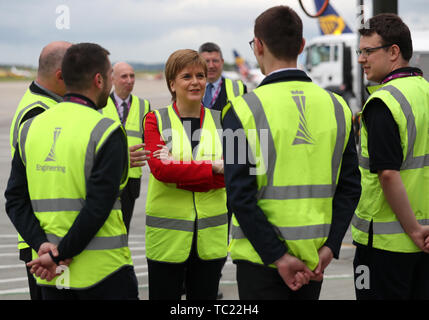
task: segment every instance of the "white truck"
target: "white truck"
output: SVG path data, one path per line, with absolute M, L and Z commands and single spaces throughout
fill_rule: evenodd
M 304 68 L 313 81 L 324 88 L 339 94 L 343 96 L 348 103 L 354 114 L 360 111 L 362 106 L 359 102 L 359 95 L 360 89 L 358 73 L 360 66 L 357 61 L 356 49 L 358 45 L 358 40 L 356 34 L 348 33 L 339 35 L 326 35 L 313 38 L 307 42 L 304 54 Z M 429 31 L 411 31 L 413 42 L 413 47 L 414 53 L 409 65 L 419 67 L 423 71 L 425 79 L 429 81 Z M 364 86 L 368 85 L 364 75 Z M 364 96 L 364 102 L 367 96 Z

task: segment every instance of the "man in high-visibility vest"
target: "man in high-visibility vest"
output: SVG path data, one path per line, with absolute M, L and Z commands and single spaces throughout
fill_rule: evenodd
M 132 94 L 135 82 L 135 72 L 131 65 L 125 62 L 118 62 L 113 67 L 112 82 L 113 80 L 114 89 L 110 95 L 106 106 L 100 110 L 103 115 L 117 121 L 121 122 L 127 134 L 128 146 L 136 151 L 144 147 L 143 142 L 143 121 L 144 117 L 150 110 L 150 104 L 148 100 L 140 98 Z M 121 194 L 121 204 L 125 226 L 129 232 L 135 201 L 139 197 L 140 191 L 142 171 L 141 167 L 130 168 L 128 182 Z M 144 150 L 140 150 L 144 155 L 148 153 Z
M 286 6 L 278 6 L 266 10 L 255 20 L 254 38 L 249 42 L 265 78 L 254 91 L 232 100 L 223 110 L 225 182 L 228 196 L 234 213 L 230 250 L 232 259 L 237 266 L 237 280 L 240 299 L 318 299 L 324 270 L 334 257 L 338 258 L 342 240 L 348 227 L 360 195 L 360 178 L 351 120 L 351 111 L 342 98 L 317 86 L 305 73 L 297 68 L 297 57 L 302 52 L 305 42 L 302 36 L 302 21 L 292 9 Z
M 13 118 L 10 130 L 10 144 L 12 157 L 14 156 L 20 125 L 25 121 L 39 114 L 61 102 L 66 90 L 62 75 L 61 66 L 63 57 L 66 51 L 72 44 L 64 41 L 56 41 L 50 43 L 43 48 L 40 54 L 37 74 L 36 78 L 30 85 L 20 102 Z M 29 285 L 30 298 L 33 300 L 41 300 L 41 292 L 28 268 L 26 266 Z M 32 260 L 31 249 L 23 240 L 19 235 L 18 246 L 20 259 L 26 263 Z
M 201 45 L 199 49 L 199 53 L 206 61 L 208 69 L 206 89 L 203 99 L 203 105 L 208 108 L 221 111 L 230 99 L 243 94 L 247 92 L 247 86 L 240 80 L 234 80 L 226 78 L 222 76 L 224 61 L 221 49 L 216 43 L 208 42 Z
M 409 65 L 413 52 L 410 30 L 400 17 L 394 14 L 380 14 L 370 19 L 360 30 L 359 56 L 358 61 L 362 66 L 367 79 L 381 85 L 368 88 L 371 95 L 363 107 L 359 164 L 362 175 L 362 195 L 352 221 L 352 231 L 354 242 L 357 246 L 354 261 L 356 299 L 429 299 L 429 278 L 427 274 L 429 267 L 429 176 L 429 84 L 423 77 L 422 71 Z
M 108 57 L 109 52 L 97 44 L 82 43 L 71 46 L 65 54 L 62 64 L 63 76 L 67 91 L 62 103 L 25 122 L 18 131 L 18 140 L 6 193 L 6 212 L 19 232 L 33 250 L 33 260 L 27 264 L 35 275 L 38 283 L 42 288 L 42 299 L 138 299 L 137 282 L 128 245 L 128 238 L 120 207 L 119 195 L 128 178 L 129 158 L 125 132 L 119 123 L 101 115 L 97 110 L 105 106 L 112 86 L 111 74 L 112 68 Z M 62 275 L 56 278 L 62 270 Z
M 216 44 L 212 42 L 206 42 L 199 47 L 199 53 L 205 60 L 207 64 L 207 80 L 205 92 L 202 103 L 205 107 L 216 110 L 222 111 L 228 101 L 247 92 L 247 86 L 240 80 L 234 80 L 227 78 L 222 75 L 224 64 L 223 54 L 220 47 Z M 232 211 L 227 200 L 228 216 L 228 229 L 230 229 L 230 223 L 232 215 Z M 222 299 L 223 295 L 220 291 L 218 294 L 218 299 Z

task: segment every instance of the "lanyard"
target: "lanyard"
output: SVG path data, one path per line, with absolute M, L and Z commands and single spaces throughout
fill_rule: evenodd
M 218 88 L 213 96 L 213 97 L 209 105 L 210 107 L 211 108 L 216 100 L 220 92 L 222 85 L 223 81 L 222 78 L 219 84 Z
M 407 77 L 412 76 L 423 76 L 423 74 L 419 72 L 411 71 L 413 72 L 403 72 L 394 74 L 384 79 L 381 83 L 382 84 L 384 84 L 392 80 L 399 78 Z
M 81 104 L 89 107 L 93 107 L 88 101 L 79 97 L 75 96 L 68 96 L 64 97 L 64 102 L 71 102 Z

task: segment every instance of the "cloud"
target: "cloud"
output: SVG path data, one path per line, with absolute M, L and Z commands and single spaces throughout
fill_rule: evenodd
M 0 27 L 2 31 L 0 41 L 0 63 L 21 63 L 37 65 L 38 56 L 42 47 L 52 40 L 65 40 L 73 42 L 95 42 L 107 48 L 111 53 L 112 60 L 124 60 L 153 63 L 164 62 L 173 51 L 180 48 L 197 48 L 202 42 L 211 41 L 216 42 L 222 47 L 226 61 L 233 62 L 232 49 L 236 49 L 248 60 L 256 62 L 247 42 L 253 37 L 253 26 L 255 18 L 271 6 L 288 4 L 301 16 L 304 26 L 304 36 L 308 39 L 318 35 L 317 20 L 306 17 L 297 1 L 271 0 L 97 0 L 51 0 L 37 1 L 21 0 L 19 1 L 0 1 Z M 404 13 L 406 21 L 418 26 L 428 26 L 425 12 L 429 11 L 424 0 L 400 1 L 400 8 Z M 352 28 L 356 25 L 356 1 L 348 1 L 332 0 L 331 3 Z M 57 14 L 55 9 L 60 5 L 66 5 L 70 10 L 70 30 L 57 30 L 56 25 Z M 314 10 L 313 0 L 303 0 L 304 4 L 310 11 Z M 367 16 L 372 9 L 371 0 L 365 0 Z

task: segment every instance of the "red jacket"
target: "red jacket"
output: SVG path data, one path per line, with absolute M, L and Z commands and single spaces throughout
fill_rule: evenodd
M 169 183 L 176 183 L 178 188 L 196 192 L 206 192 L 210 190 L 225 187 L 223 174 L 213 174 L 211 164 L 197 162 L 193 161 L 179 164 L 174 162 L 167 164 L 151 155 L 160 148 L 156 145 L 166 145 L 159 132 L 157 124 L 157 120 L 153 111 L 147 114 L 144 123 L 144 135 L 145 149 L 151 152 L 148 162 L 151 172 L 156 179 L 162 182 Z M 200 121 L 200 128 L 204 117 L 204 107 L 201 106 Z M 174 102 L 173 106 L 176 113 L 180 117 L 176 104 Z

